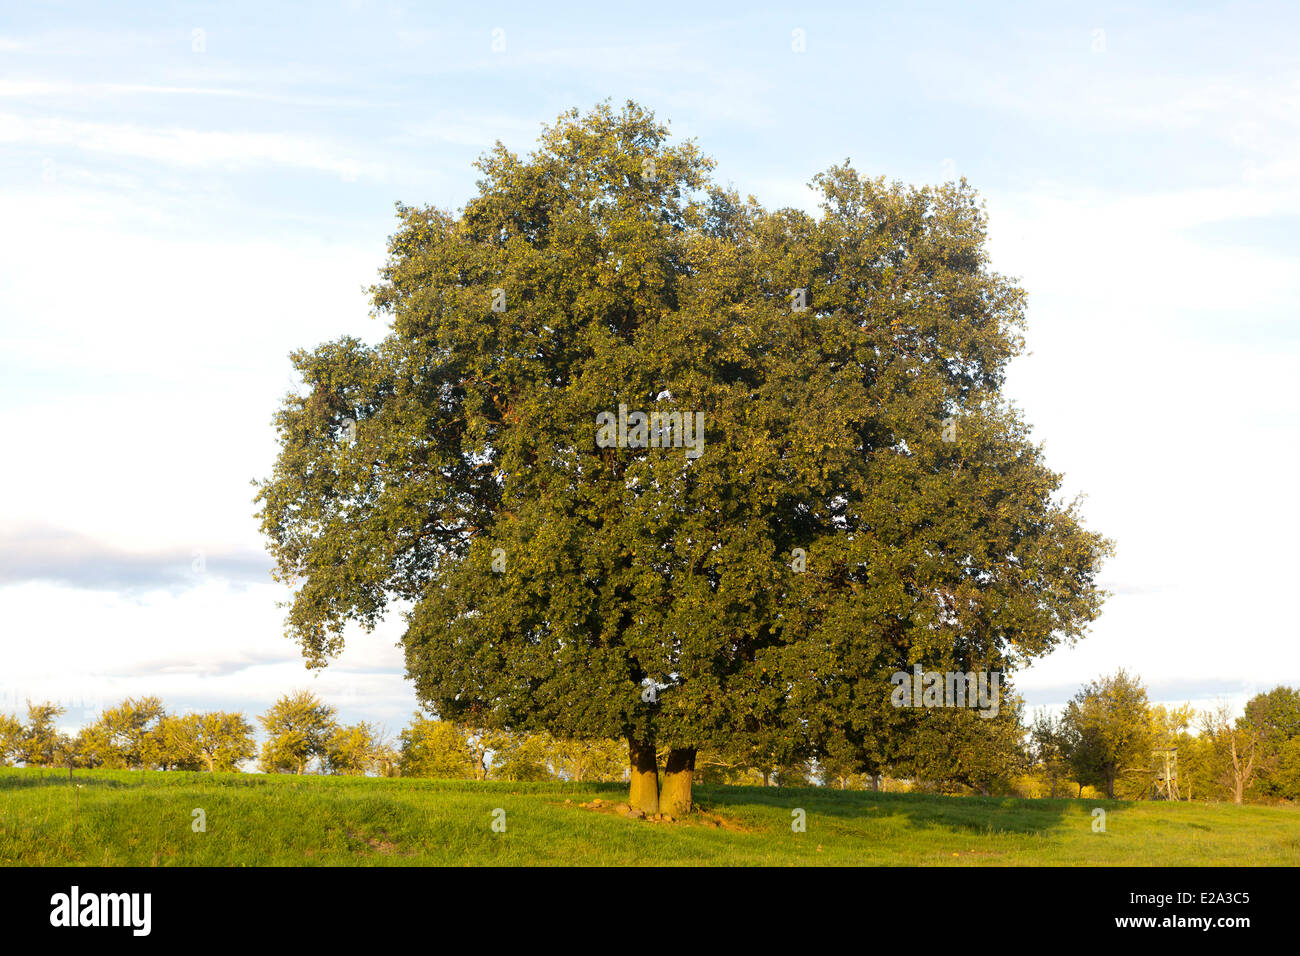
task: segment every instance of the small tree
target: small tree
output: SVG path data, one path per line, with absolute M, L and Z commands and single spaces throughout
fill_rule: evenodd
M 22 744 L 24 729 L 22 723 L 13 715 L 0 714 L 0 766 L 9 766 L 11 762 L 21 760 Z
M 549 763 L 555 774 L 569 781 L 618 781 L 625 779 L 627 768 L 626 743 L 618 740 L 576 740 L 553 738 L 549 748 Z
M 144 749 L 145 762 L 150 766 L 163 770 L 184 770 L 195 771 L 204 769 L 204 764 L 198 752 L 196 732 L 197 716 L 192 714 L 183 716 L 167 715 L 161 719 L 150 736 Z
M 457 724 L 458 728 L 467 745 L 471 758 L 473 778 L 477 780 L 484 780 L 488 778 L 492 755 L 504 746 L 508 738 L 507 732 L 466 724 Z
M 540 781 L 553 779 L 550 763 L 552 738 L 543 732 L 499 734 L 492 760 L 491 775 L 494 779 L 513 781 Z
M 55 744 L 53 764 L 58 766 L 67 768 L 71 779 L 74 769 L 100 766 L 101 761 L 93 740 L 84 729 L 74 736 L 60 733 Z
M 57 718 L 65 713 L 65 708 L 49 702 L 34 705 L 28 700 L 27 705 L 28 717 L 19 742 L 18 757 L 25 766 L 51 766 L 57 763 L 58 756 L 66 746 L 54 723 Z
M 1029 731 L 1031 753 L 1033 761 L 1047 779 L 1050 798 L 1058 797 L 1058 784 L 1063 783 L 1070 773 L 1070 767 L 1067 757 L 1068 735 L 1060 719 L 1053 717 L 1048 711 L 1038 711 Z
M 253 728 L 241 712 L 210 712 L 197 715 L 195 723 L 195 735 L 197 751 L 210 772 L 238 772 L 242 763 L 252 759 L 256 753 Z
M 1258 730 L 1259 742 L 1255 787 L 1260 794 L 1271 797 L 1285 797 L 1289 789 L 1282 774 L 1282 759 L 1289 749 L 1289 743 L 1300 737 L 1300 690 L 1279 685 L 1267 693 L 1260 693 L 1247 702 L 1242 722 Z
M 148 753 L 151 763 L 163 769 L 233 772 L 239 770 L 239 764 L 256 756 L 253 729 L 241 713 L 209 712 L 165 717 L 152 735 L 152 747 Z
M 1083 687 L 1067 706 L 1063 720 L 1068 742 L 1069 761 L 1079 783 L 1099 785 L 1110 799 L 1115 799 L 1117 781 L 1123 776 L 1142 776 L 1144 783 L 1150 772 L 1152 741 L 1147 693 L 1139 679 L 1120 669 L 1115 675 L 1101 678 Z M 1133 795 L 1144 789 L 1138 786 Z
M 413 717 L 412 723 L 400 733 L 400 774 L 404 777 L 427 777 L 461 779 L 475 778 L 474 761 L 468 744 L 460 728 L 451 722 L 423 717 L 417 712 Z
M 1287 739 L 1279 749 L 1278 767 L 1273 781 L 1274 793 L 1279 797 L 1290 800 L 1300 800 L 1300 735 Z
M 1245 793 L 1257 769 L 1262 729 L 1245 717 L 1234 719 L 1231 706 L 1225 701 L 1202 715 L 1201 724 L 1202 733 L 1210 743 L 1221 780 L 1227 783 L 1234 803 L 1240 805 L 1244 802 Z
M 378 728 L 368 723 L 359 723 L 344 727 L 336 727 L 329 736 L 326 744 L 325 767 L 329 774 L 361 776 L 377 772 L 381 756 L 388 747 Z
M 335 710 L 322 702 L 308 691 L 300 691 L 281 697 L 267 713 L 258 717 L 269 739 L 263 744 L 260 765 L 264 772 L 304 774 L 313 761 L 327 758 L 329 741 L 337 726 L 334 718 Z
M 159 742 L 156 737 L 166 715 L 162 702 L 158 697 L 145 697 L 134 699 L 128 697 L 117 707 L 104 711 L 88 731 L 88 740 L 100 755 L 105 766 L 123 769 L 141 769 L 158 765 L 156 761 L 160 755 Z
M 386 728 L 380 727 L 376 732 L 376 743 L 372 763 L 372 772 L 378 776 L 387 777 L 396 777 L 400 775 L 400 754 Z

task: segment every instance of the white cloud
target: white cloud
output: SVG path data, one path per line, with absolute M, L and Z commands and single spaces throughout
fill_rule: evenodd
M 370 99 L 354 96 L 317 96 L 245 88 L 137 83 L 57 83 L 44 80 L 18 79 L 0 79 L 0 96 L 20 100 L 62 100 L 64 104 L 83 106 L 89 101 L 97 101 L 108 98 L 153 97 L 232 99 L 284 105 L 342 108 L 362 108 L 375 105 Z
M 1091 526 L 1117 539 L 1118 552 L 1105 573 L 1129 592 L 1114 595 L 1089 638 L 1038 663 L 1021 678 L 1022 686 L 1057 686 L 1126 667 L 1153 681 L 1227 679 L 1247 688 L 1300 678 L 1300 649 L 1293 620 L 1277 611 L 1276 598 L 1289 592 L 1290 545 L 1300 536 L 1300 512 L 1289 489 L 1300 466 L 1300 424 L 1291 413 L 1293 384 L 1300 376 L 1300 347 L 1279 337 L 1300 293 L 1300 263 L 1282 251 L 1210 241 L 1192 227 L 1300 210 L 1300 192 L 1265 177 L 1249 182 L 1136 196 L 1094 190 L 1079 196 L 1055 190 L 989 198 L 994 266 L 1020 276 L 1030 295 L 1027 357 L 1016 360 L 1009 378 L 1009 392 L 1026 408 L 1051 466 L 1065 473 L 1068 491 L 1088 491 L 1085 513 Z M 1228 696 L 1238 703 L 1250 694 L 1244 689 Z
M 5 645 L 5 671 L 0 680 L 0 713 L 22 712 L 26 700 L 55 700 L 69 709 L 62 722 L 76 728 L 127 696 L 158 695 L 175 713 L 191 709 L 242 709 L 251 721 L 284 693 L 307 688 L 338 709 L 343 721 L 378 720 L 398 729 L 416 706 L 413 690 L 403 677 L 403 659 L 391 626 L 369 635 L 352 630 L 346 651 L 323 671 L 307 672 L 297 647 L 282 636 L 282 622 L 274 601 L 287 592 L 271 584 L 240 593 L 214 580 L 178 595 L 156 594 L 136 599 L 41 584 L 26 584 L 0 589 L 6 610 L 6 632 L 21 638 Z
M 292 383 L 288 352 L 348 333 L 378 338 L 384 327 L 369 318 L 362 284 L 372 280 L 383 253 L 378 236 L 370 249 L 304 239 L 288 243 L 250 236 L 245 241 L 167 237 L 175 226 L 166 207 L 122 198 L 89 199 L 79 190 L 42 195 L 0 194 L 0 215 L 10 227 L 0 232 L 0 282 L 6 305 L 0 324 L 0 361 L 9 369 L 7 387 L 0 394 L 9 447 L 23 447 L 29 468 L 0 470 L 0 520 L 42 520 L 129 548 L 221 549 L 229 546 L 262 547 L 252 516 L 250 479 L 268 474 L 274 451 L 270 415 Z
M 14 114 L 0 114 L 0 143 L 44 147 L 68 147 L 89 152 L 144 159 L 156 162 L 195 168 L 215 167 L 234 170 L 269 165 L 319 170 L 350 179 L 364 177 L 382 180 L 386 174 L 383 164 L 335 154 L 329 144 L 311 138 L 272 133 L 229 131 L 205 131 L 180 127 L 161 129 L 134 125 L 76 121 L 55 117 L 30 118 Z

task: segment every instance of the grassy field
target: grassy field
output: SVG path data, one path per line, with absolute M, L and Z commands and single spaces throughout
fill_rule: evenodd
M 702 812 L 684 823 L 651 823 L 577 806 L 595 799 L 621 801 L 625 788 L 614 784 L 523 784 L 420 780 L 78 770 L 71 785 L 66 771 L 0 768 L 0 865 L 636 865 L 1300 865 L 1300 810 L 1269 807 L 979 798 L 746 787 L 697 787 L 696 796 Z M 1092 809 L 1106 809 L 1106 832 L 1092 832 Z M 792 810 L 806 812 L 806 833 L 791 832 Z M 207 832 L 193 832 L 194 809 L 203 809 Z M 494 810 L 505 810 L 505 832 L 493 832 Z

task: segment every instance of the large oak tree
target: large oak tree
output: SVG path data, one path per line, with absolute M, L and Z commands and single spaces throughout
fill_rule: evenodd
M 697 748 L 762 751 L 780 763 L 826 752 L 870 770 L 887 762 L 915 715 L 891 707 L 889 674 L 918 662 L 931 669 L 1011 668 L 1079 634 L 1101 607 L 1094 576 L 1109 544 L 1083 527 L 1018 414 L 1000 395 L 1006 363 L 1019 351 L 1023 292 L 987 267 L 984 212 L 966 183 L 918 189 L 861 176 L 846 164 L 815 177 L 823 212 L 771 211 L 711 182 L 712 162 L 636 105 L 564 114 L 525 158 L 499 145 L 481 160 L 478 193 L 458 212 L 404 206 L 372 303 L 390 330 L 377 346 L 347 337 L 292 356 L 308 393 L 288 395 L 277 417 L 280 458 L 257 498 L 280 578 L 296 586 L 287 626 L 313 666 L 338 653 L 349 621 L 373 628 L 395 600 L 406 604 L 405 660 L 422 702 L 447 720 L 572 737 L 628 740 L 632 803 L 646 811 L 686 811 Z M 703 447 L 609 447 L 598 439 L 598 416 L 620 410 L 703 415 Z M 655 751 L 667 753 L 661 794 Z

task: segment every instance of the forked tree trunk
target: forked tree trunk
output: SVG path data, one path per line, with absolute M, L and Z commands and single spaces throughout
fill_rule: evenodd
M 659 813 L 659 786 L 655 747 L 629 738 L 629 758 L 630 776 L 629 805 L 633 808 L 638 809 L 650 816 Z
M 692 806 L 692 786 L 695 766 L 696 748 L 671 748 L 666 763 L 665 772 L 659 800 L 660 812 L 676 817 L 688 815 Z

